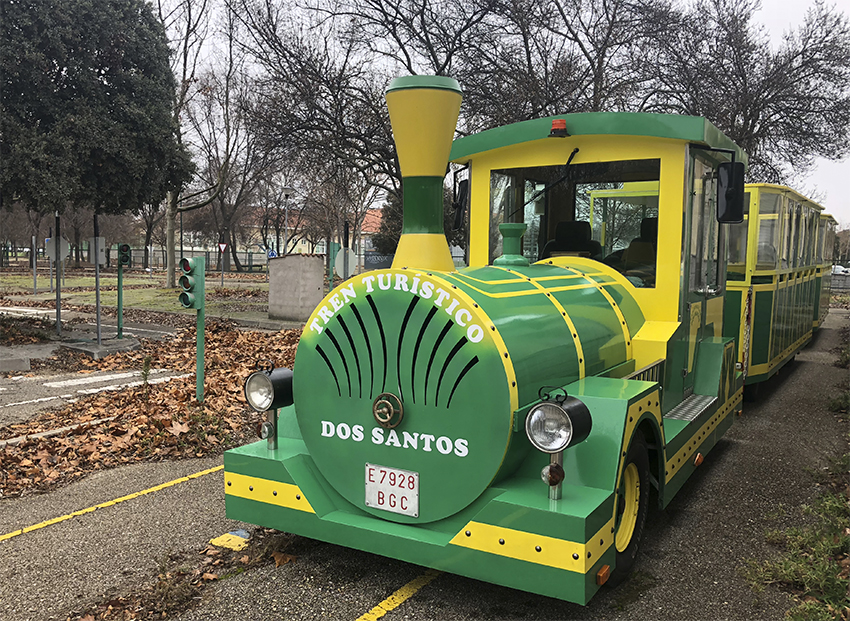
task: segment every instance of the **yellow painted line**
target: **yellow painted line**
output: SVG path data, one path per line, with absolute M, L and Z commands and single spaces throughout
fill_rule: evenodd
M 433 569 L 429 569 L 422 575 L 416 578 L 396 591 L 369 611 L 359 617 L 356 621 L 373 621 L 378 619 L 395 609 L 425 586 L 439 576 L 441 572 Z
M 232 472 L 225 472 L 225 494 L 246 499 L 311 513 L 316 513 L 298 486 L 292 484 L 244 475 Z
M 105 508 L 155 492 L 198 478 L 202 476 L 223 470 L 224 466 L 221 465 L 192 474 L 137 492 L 122 497 L 80 510 L 8 533 L 0 536 L 0 542 L 7 540 L 19 535 L 31 532 L 49 526 L 95 511 L 95 510 Z
M 585 543 L 575 542 L 489 524 L 471 521 L 451 539 L 451 544 L 483 552 L 567 571 L 585 574 L 589 571 L 602 555 L 614 542 L 614 522 L 613 518 Z

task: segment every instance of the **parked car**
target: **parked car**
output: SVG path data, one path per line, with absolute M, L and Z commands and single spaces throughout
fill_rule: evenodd
M 832 265 L 832 275 L 850 275 L 850 268 L 844 267 L 840 265 Z

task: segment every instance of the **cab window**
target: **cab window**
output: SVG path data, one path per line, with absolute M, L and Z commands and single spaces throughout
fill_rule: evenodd
M 497 225 L 503 222 L 525 222 L 528 226 L 523 243 L 523 253 L 531 261 L 569 255 L 588 257 L 605 263 L 618 270 L 637 287 L 655 287 L 660 159 L 652 159 L 493 170 L 491 176 L 490 213 L 490 261 L 501 254 L 501 242 Z

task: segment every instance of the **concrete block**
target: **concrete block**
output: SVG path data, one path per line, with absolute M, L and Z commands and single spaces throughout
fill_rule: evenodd
M 122 339 L 112 339 L 102 340 L 100 346 L 95 342 L 82 342 L 64 343 L 61 347 L 74 351 L 81 352 L 96 360 L 101 359 L 113 354 L 126 351 L 134 351 L 140 349 L 140 344 L 138 340 L 134 338 L 124 338 Z
M 269 260 L 269 298 L 268 313 L 270 319 L 304 323 L 323 299 L 324 257 L 320 255 L 311 255 L 291 254 Z
M 30 359 L 26 357 L 2 357 L 0 360 L 0 372 L 23 371 L 29 371 L 31 368 L 30 363 Z

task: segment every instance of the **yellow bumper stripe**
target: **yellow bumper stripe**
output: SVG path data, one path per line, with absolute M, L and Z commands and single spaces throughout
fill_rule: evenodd
M 298 486 L 280 482 L 229 472 L 225 472 L 225 494 L 233 496 L 311 513 L 315 512 Z
M 586 574 L 614 542 L 614 520 L 612 519 L 585 543 L 572 542 L 532 533 L 471 521 L 451 539 L 451 544 L 475 550 L 577 573 Z

